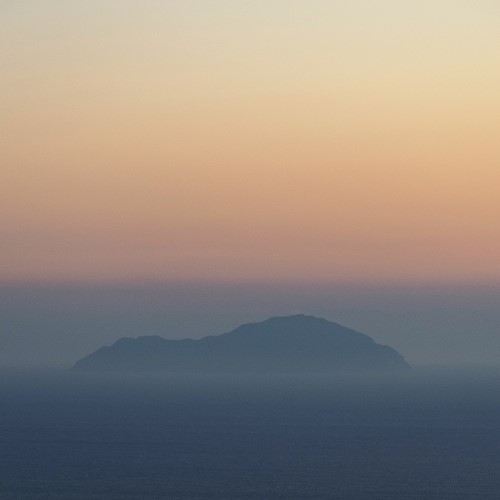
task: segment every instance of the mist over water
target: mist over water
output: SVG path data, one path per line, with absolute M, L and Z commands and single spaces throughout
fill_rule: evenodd
M 441 368 L 417 367 L 406 373 L 330 377 L 254 376 L 250 377 L 131 375 L 100 376 L 56 370 L 48 371 L 2 370 L 0 380 L 0 497 L 7 499 L 44 498 L 86 499 L 142 498 L 229 499 L 277 498 L 296 499 L 496 499 L 500 490 L 499 466 L 500 432 L 500 366 L 485 368 Z
M 168 338 L 198 338 L 208 335 L 216 335 L 232 330 L 243 323 L 261 321 L 269 317 L 302 313 L 323 317 L 371 336 L 375 341 L 395 347 L 410 363 L 426 363 L 441 364 L 494 363 L 500 361 L 500 285 L 429 286 L 285 284 L 212 284 L 202 283 L 180 284 L 93 284 L 45 284 L 0 284 L 0 314 L 2 331 L 0 338 L 0 366 L 33 365 L 72 366 L 77 360 L 103 346 L 111 344 L 123 336 L 158 335 Z
M 93 499 L 285 499 L 300 500 L 334 498 L 340 500 L 378 499 L 493 500 L 498 498 L 500 457 L 500 366 L 483 364 L 500 360 L 498 287 L 408 287 L 253 285 L 45 285 L 0 286 L 3 333 L 0 342 L 0 499 L 24 500 L 28 498 Z M 229 331 L 240 324 L 299 312 L 322 316 L 370 335 L 375 341 L 395 347 L 414 366 L 410 371 L 372 375 L 303 376 L 257 375 L 252 376 L 98 375 L 67 370 L 81 357 L 124 336 L 160 335 L 166 338 L 197 338 Z M 418 363 L 463 363 L 462 367 L 434 367 Z M 65 367 L 40 370 L 21 366 L 42 364 Z

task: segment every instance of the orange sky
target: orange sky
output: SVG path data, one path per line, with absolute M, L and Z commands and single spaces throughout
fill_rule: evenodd
M 381 0 L 325 1 L 273 0 L 249 2 L 222 1 L 43 1 L 3 2 L 0 8 L 0 163 L 2 171 L 0 190 L 0 280 L 147 280 L 232 281 L 479 282 L 500 280 L 500 147 L 500 10 L 493 1 L 427 1 Z

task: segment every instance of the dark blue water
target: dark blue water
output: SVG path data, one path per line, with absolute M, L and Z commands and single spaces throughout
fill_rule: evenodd
M 418 369 L 394 379 L 386 378 L 300 379 L 286 378 L 221 379 L 141 377 L 97 377 L 64 372 L 0 372 L 0 499 L 154 499 L 430 499 L 499 499 L 500 491 L 500 370 L 428 370 Z

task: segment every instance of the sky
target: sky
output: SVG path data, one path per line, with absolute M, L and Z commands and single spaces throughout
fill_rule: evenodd
M 500 8 L 490 1 L 304 1 L 292 0 L 240 1 L 8 1 L 0 1 L 1 189 L 2 246 L 0 276 L 1 281 L 114 281 L 133 280 L 355 282 L 492 282 L 500 278 L 499 165 L 498 132 L 500 125 Z
M 85 321 L 91 290 L 135 290 L 135 317 L 129 321 L 129 331 L 141 317 L 141 286 L 166 286 L 164 305 L 181 286 L 191 290 L 181 305 L 184 321 L 162 318 L 175 332 L 201 334 L 237 326 L 242 319 L 261 320 L 257 313 L 322 311 L 370 329 L 373 317 L 365 311 L 386 311 L 385 320 L 375 328 L 381 337 L 410 350 L 419 361 L 441 351 L 443 359 L 464 359 L 471 342 L 458 342 L 455 354 L 418 346 L 419 331 L 457 331 L 456 324 L 425 323 L 434 315 L 423 290 L 440 290 L 455 312 L 470 311 L 462 325 L 475 325 L 479 288 L 488 305 L 498 294 L 500 280 L 499 169 L 500 92 L 500 6 L 492 0 L 250 0 L 105 0 L 0 0 L 0 283 L 4 301 L 6 357 L 27 355 L 19 346 L 33 337 L 43 316 L 46 331 L 89 325 L 80 335 L 66 337 L 86 350 L 117 336 L 124 323 L 107 310 L 115 326 L 106 330 L 94 309 L 91 323 Z M 405 320 L 415 335 L 398 343 L 397 307 L 388 300 L 403 290 L 413 301 Z M 500 346 L 491 349 L 498 317 L 490 313 L 481 352 L 475 358 L 500 356 Z M 70 325 L 56 327 L 68 306 L 67 287 L 76 287 L 79 307 Z M 223 300 L 203 309 L 207 285 Z M 274 297 L 265 308 L 247 305 L 260 294 Z M 365 293 L 378 287 L 391 293 L 367 300 Z M 37 310 L 40 289 L 54 301 Z M 197 308 L 205 311 L 194 324 L 187 312 Z M 453 289 L 461 290 L 461 301 L 453 302 Z M 227 303 L 239 314 L 223 312 Z M 48 344 L 63 342 L 58 333 Z M 331 296 L 345 305 L 331 306 Z

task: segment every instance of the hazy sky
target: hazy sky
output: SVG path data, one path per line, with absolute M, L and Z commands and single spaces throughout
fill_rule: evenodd
M 85 281 L 156 280 L 238 282 L 497 282 L 500 278 L 500 193 L 500 91 L 500 9 L 495 1 L 428 0 L 324 0 L 312 1 L 134 0 L 0 1 L 0 89 L 1 241 L 0 281 Z
M 158 334 L 173 338 L 215 334 L 277 314 L 311 313 L 351 326 L 399 349 L 410 362 L 498 361 L 500 357 L 500 223 L 500 147 L 500 8 L 494 0 L 254 0 L 250 1 L 218 0 L 0 0 L 0 364 L 70 363 L 89 352 L 124 335 Z

